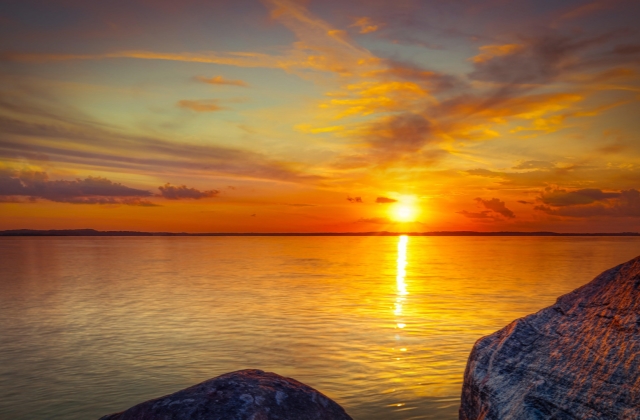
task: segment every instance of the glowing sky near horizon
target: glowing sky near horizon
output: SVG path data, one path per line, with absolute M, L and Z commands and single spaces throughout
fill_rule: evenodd
M 637 27 L 640 5 L 637 1 L 437 1 L 409 0 L 295 1 L 291 0 L 237 1 L 25 1 L 2 1 L 0 11 L 0 229 L 49 229 L 80 228 L 204 232 L 241 232 L 497 230 L 584 232 L 640 230 L 640 33 Z

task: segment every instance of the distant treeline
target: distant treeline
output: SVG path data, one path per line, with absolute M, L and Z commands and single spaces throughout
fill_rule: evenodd
M 92 229 L 50 230 L 41 230 L 20 229 L 0 231 L 0 236 L 142 236 L 146 237 L 151 236 L 397 236 L 401 235 L 418 236 L 640 236 L 638 232 L 592 233 L 577 233 L 539 232 L 511 232 L 507 231 L 497 232 L 455 231 L 409 232 L 343 232 L 279 233 L 195 233 L 149 232 L 127 231 L 100 231 Z

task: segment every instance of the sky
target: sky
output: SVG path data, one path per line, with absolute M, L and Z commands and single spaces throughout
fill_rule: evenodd
M 478 231 L 640 232 L 640 31 L 637 24 L 640 3 L 634 0 L 581 1 L 513 0 L 464 1 L 408 0 L 228 0 L 167 0 L 87 1 L 1 0 L 0 5 L 0 229 L 93 229 L 186 232 L 308 232 L 473 230 Z

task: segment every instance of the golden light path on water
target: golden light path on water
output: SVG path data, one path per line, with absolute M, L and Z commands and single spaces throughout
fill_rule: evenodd
M 406 275 L 407 257 L 407 251 L 408 235 L 400 235 L 398 245 L 397 270 L 397 282 L 398 294 L 402 296 L 407 294 L 405 279 Z
M 406 300 L 406 295 L 408 294 L 405 280 L 406 276 L 408 235 L 401 235 L 399 237 L 397 255 L 397 273 L 396 277 L 397 293 L 394 314 L 396 317 L 396 325 L 399 329 L 403 329 L 406 325 L 401 318 L 403 310 L 403 305 Z M 406 352 L 408 350 L 404 347 L 398 349 L 402 352 Z M 397 360 L 401 360 L 398 357 Z

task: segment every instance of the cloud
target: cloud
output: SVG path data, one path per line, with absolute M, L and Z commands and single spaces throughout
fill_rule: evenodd
M 368 167 L 375 167 L 384 168 L 399 163 L 406 167 L 425 167 L 441 159 L 447 152 L 436 147 L 428 147 L 436 144 L 438 140 L 433 134 L 431 122 L 421 115 L 409 112 L 379 118 L 369 123 L 365 123 L 352 133 L 363 141 L 354 148 L 352 153 L 340 156 L 334 163 L 334 167 L 347 170 Z
M 377 197 L 375 202 L 378 203 L 384 204 L 389 203 L 394 203 L 398 201 L 394 199 L 385 197 Z
M 23 201 L 16 197 L 8 196 L 0 196 L 0 203 L 23 203 Z
M 347 170 L 376 165 L 380 167 L 396 163 L 403 166 L 426 167 L 448 155 L 465 156 L 459 151 L 472 141 L 529 137 L 553 132 L 571 125 L 569 119 L 588 115 L 574 110 L 594 92 L 557 85 L 540 95 L 526 94 L 529 90 L 556 82 L 566 82 L 569 77 L 601 60 L 607 43 L 613 39 L 611 34 L 590 37 L 564 34 L 559 30 L 511 39 L 493 35 L 497 22 L 483 39 L 485 43 L 472 60 L 473 71 L 467 77 L 433 71 L 412 63 L 399 62 L 357 45 L 344 31 L 312 14 L 304 1 L 264 0 L 273 18 L 294 33 L 296 41 L 272 54 L 245 51 L 186 53 L 161 53 L 149 51 L 125 51 L 83 55 L 6 53 L 4 58 L 23 61 L 124 58 L 210 63 L 246 67 L 278 68 L 309 80 L 320 81 L 323 87 L 335 82 L 337 86 L 320 105 L 321 121 L 330 121 L 329 127 L 313 127 L 310 123 L 306 132 L 350 138 L 335 167 Z M 279 162 L 260 154 L 243 151 L 246 155 L 235 160 L 211 157 L 219 151 L 220 155 L 233 154 L 230 147 L 201 148 L 209 152 L 207 157 L 196 157 L 199 146 L 186 145 L 185 152 L 174 150 L 180 157 L 171 163 L 171 153 L 154 153 L 159 168 L 166 164 L 202 171 L 212 170 L 242 176 L 306 182 L 320 179 L 301 165 Z M 381 18 L 389 23 L 402 14 L 402 28 L 406 30 L 405 22 L 419 22 L 410 13 L 428 10 L 409 2 L 401 7 L 393 4 L 393 16 L 357 18 L 353 25 L 359 32 L 375 32 L 380 37 L 390 30 L 389 25 L 382 30 Z M 61 145 L 47 149 L 39 142 L 30 140 L 29 148 L 19 138 L 7 147 L 14 156 L 59 156 Z M 471 33 L 454 32 L 453 26 L 441 21 L 437 13 L 429 17 L 429 31 L 441 31 L 442 40 L 470 38 Z M 183 100 L 177 106 L 196 112 L 216 112 L 223 108 L 215 101 Z M 637 45 L 630 40 L 608 52 L 628 61 L 634 59 Z M 206 83 L 243 85 L 244 81 L 198 76 L 198 80 Z M 145 166 L 133 161 L 112 156 L 113 163 L 135 169 Z M 461 16 L 469 11 L 464 7 L 446 6 L 446 14 Z M 84 149 L 80 147 L 65 155 L 65 159 L 82 160 Z M 498 130 L 515 122 L 519 125 L 507 133 Z M 126 158 L 140 155 L 139 161 L 149 162 L 145 155 L 124 153 Z M 411 26 L 411 36 L 422 35 Z M 169 151 L 171 141 L 164 141 L 164 149 Z M 334 119 L 345 119 L 336 125 Z M 424 36 L 437 42 L 441 39 Z
M 147 200 L 136 198 L 130 198 L 120 199 L 112 197 L 72 197 L 63 199 L 51 200 L 53 201 L 74 204 L 87 204 L 110 205 L 122 205 L 146 207 L 158 207 L 159 205 Z
M 478 212 L 471 212 L 466 210 L 458 211 L 457 213 L 471 219 L 480 219 L 488 221 L 504 221 L 503 217 L 509 219 L 515 218 L 514 213 L 506 207 L 505 203 L 497 198 L 494 198 L 487 200 L 480 198 L 476 198 L 475 200 L 479 206 L 481 206 L 486 209 Z
M 520 163 L 511 169 L 551 169 L 556 167 L 556 165 L 550 162 L 534 160 L 526 161 Z
M 356 45 L 337 28 L 311 14 L 301 2 L 287 0 L 264 0 L 273 18 L 295 33 L 297 41 L 288 48 L 279 49 L 280 53 L 273 55 L 249 52 L 161 53 L 146 51 L 125 51 L 101 54 L 59 55 L 7 54 L 4 58 L 27 61 L 120 58 L 167 60 L 223 64 L 247 67 L 279 68 L 287 72 L 299 75 L 303 78 L 326 81 L 328 77 L 341 76 L 340 82 L 345 81 L 345 90 L 353 92 L 355 102 L 346 101 L 335 106 L 342 108 L 340 112 L 366 113 L 370 107 L 383 113 L 391 109 L 402 111 L 409 97 L 418 100 L 425 97 L 426 92 L 419 83 L 400 80 L 388 80 L 391 76 L 372 76 L 364 79 L 359 76 L 388 68 L 385 63 L 366 49 Z M 272 165 L 275 172 L 281 172 L 288 182 L 295 178 L 318 181 L 324 177 L 317 175 L 303 174 L 304 166 L 289 162 L 278 162 L 261 155 L 264 165 L 256 165 L 251 162 L 237 162 L 223 157 L 225 153 L 220 153 L 210 160 L 203 155 L 198 159 L 202 164 L 191 165 L 190 170 L 203 167 L 224 168 L 223 172 L 229 173 L 230 166 L 234 171 L 254 174 Z M 196 112 L 218 112 L 224 108 L 218 101 L 187 100 L 177 102 L 178 107 Z M 19 140 L 8 145 L 12 153 L 24 155 L 36 149 L 44 151 L 41 143 L 27 151 Z M 128 154 L 116 164 L 140 168 L 141 166 L 126 161 L 136 156 L 136 160 L 147 160 L 148 153 Z M 234 150 L 228 147 L 211 146 L 208 155 L 216 154 L 214 149 L 224 152 Z M 243 151 L 250 160 L 258 160 L 259 153 Z M 189 166 L 183 158 L 170 165 Z M 58 154 L 59 150 L 49 149 L 47 155 Z M 73 150 L 72 154 L 81 154 L 80 150 Z M 74 156 L 73 160 L 81 160 L 81 156 Z M 215 77 L 214 82 L 226 80 Z M 190 145 L 186 145 L 185 150 L 193 149 Z M 193 148 L 208 149 L 200 145 Z M 282 176 L 276 175 L 279 180 L 284 180 Z M 59 142 L 54 149 L 62 147 Z
M 584 182 L 599 177 L 611 177 L 615 171 L 611 170 L 597 170 L 573 165 L 566 167 L 558 167 L 551 169 L 536 169 L 524 172 L 499 172 L 481 168 L 465 171 L 469 175 L 492 179 L 497 185 L 504 186 L 516 187 L 526 189 L 536 187 L 545 187 L 552 183 L 567 182 Z
M 479 47 L 481 53 L 471 58 L 471 61 L 476 64 L 481 64 L 491 60 L 497 57 L 505 56 L 516 53 L 521 50 L 523 46 L 519 44 L 504 44 L 502 45 L 486 45 Z
M 391 220 L 385 217 L 374 217 L 372 218 L 360 218 L 358 221 L 358 223 L 381 224 L 391 224 L 392 222 Z
M 623 45 L 619 45 L 615 47 L 613 51 L 615 54 L 622 55 L 635 55 L 640 54 L 640 44 L 625 44 Z
M 456 88 L 468 87 L 465 82 L 456 76 L 432 70 L 426 69 L 415 63 L 395 60 L 391 59 L 387 59 L 383 62 L 387 67 L 381 70 L 377 70 L 365 75 L 379 77 L 386 80 L 391 79 L 411 81 L 416 83 L 431 93 L 437 93 L 446 92 Z
M 592 192 L 586 193 L 583 189 L 579 194 L 569 195 L 578 191 L 566 192 L 564 197 L 571 197 L 570 199 L 560 202 L 560 206 L 547 205 L 545 204 L 534 207 L 535 210 L 543 212 L 550 215 L 577 218 L 608 217 L 631 217 L 635 218 L 640 217 L 640 192 L 634 188 L 627 190 L 623 190 L 617 193 L 605 193 L 600 190 L 591 190 Z M 576 196 L 580 196 L 582 200 L 576 198 Z
M 132 58 L 146 60 L 157 60 L 204 63 L 227 65 L 242 67 L 252 67 L 281 68 L 288 65 L 290 66 L 295 64 L 292 58 L 273 56 L 266 54 L 250 52 L 231 52 L 219 53 L 215 52 L 195 53 L 186 52 L 178 53 L 161 53 L 150 51 L 129 51 L 126 50 L 108 53 L 89 54 L 35 53 L 5 52 L 0 53 L 0 60 L 36 63 L 63 61 L 92 60 L 127 58 Z
M 327 94 L 333 98 L 320 105 L 323 108 L 337 111 L 336 119 L 358 116 L 365 116 L 378 113 L 384 113 L 393 111 L 397 112 L 404 111 L 411 104 L 421 102 L 430 95 L 425 87 L 412 81 L 384 80 L 366 80 L 347 85 L 341 91 Z
M 614 6 L 617 1 L 613 0 L 597 0 L 573 8 L 562 15 L 560 19 L 573 19 L 582 17 L 599 12 L 605 10 Z
M 0 125 L 4 134 L 0 139 L 0 161 L 46 160 L 50 163 L 65 164 L 90 165 L 96 168 L 160 175 L 169 170 L 192 174 L 223 175 L 246 179 L 257 179 L 301 183 L 314 183 L 323 180 L 323 176 L 303 172 L 304 166 L 289 162 L 281 162 L 264 154 L 248 150 L 212 144 L 197 144 L 154 136 L 127 134 L 80 114 L 69 113 L 53 106 L 45 106 L 30 97 L 33 93 L 27 90 L 20 98 L 0 94 Z M 11 114 L 11 117 L 2 116 L 1 113 Z
M 563 74 L 587 64 L 587 60 L 578 58 L 580 54 L 592 48 L 603 44 L 611 39 L 611 33 L 587 38 L 577 39 L 566 36 L 554 34 L 545 34 L 540 36 L 523 39 L 519 44 L 487 45 L 480 48 L 483 52 L 472 59 L 474 63 L 474 71 L 468 76 L 475 80 L 493 82 L 505 85 L 519 84 L 524 85 L 541 84 L 553 81 Z
M 474 199 L 480 204 L 486 208 L 507 218 L 516 218 L 513 212 L 507 208 L 505 202 L 498 199 L 499 198 L 494 198 L 487 200 L 480 198 Z
M 534 204 L 534 202 L 527 201 L 523 200 L 518 200 L 517 202 L 521 204 L 530 205 Z
M 604 146 L 598 148 L 597 150 L 599 153 L 606 154 L 617 154 L 622 152 L 628 149 L 628 146 L 622 144 L 616 143 L 618 144 L 611 144 Z
M 218 190 L 201 191 L 194 188 L 189 188 L 185 185 L 177 186 L 173 186 L 168 183 L 163 186 L 157 187 L 160 191 L 160 196 L 170 200 L 191 199 L 198 199 L 215 197 L 219 194 Z
M 58 202 L 77 204 L 121 204 L 135 206 L 158 206 L 142 197 L 152 196 L 151 192 L 128 187 L 101 177 L 88 177 L 84 179 L 66 180 L 50 180 L 45 172 L 25 170 L 17 171 L 5 169 L 0 172 L 0 196 L 26 196 L 32 200 L 43 199 Z
M 434 42 L 429 42 L 419 38 L 412 35 L 402 35 L 393 38 L 392 43 L 402 45 L 418 46 L 429 49 L 434 50 L 443 50 L 446 48 L 442 44 L 432 43 Z
M 217 76 L 208 78 L 201 76 L 197 76 L 195 79 L 201 82 L 214 85 L 230 85 L 234 86 L 247 87 L 248 85 L 247 83 L 241 80 L 233 80 L 225 79 L 221 76 Z
M 478 176 L 494 178 L 501 178 L 505 177 L 506 174 L 502 172 L 497 172 L 482 168 L 476 168 L 478 169 L 474 169 L 466 171 L 467 174 Z
M 213 100 L 180 100 L 177 104 L 179 107 L 187 109 L 198 112 L 210 112 L 219 111 L 227 108 L 222 107 L 217 104 L 218 100 L 211 99 Z
M 599 189 L 583 189 L 570 191 L 559 189 L 549 189 L 538 198 L 545 204 L 558 207 L 580 205 L 590 204 L 599 201 L 606 201 L 613 198 L 617 198 L 621 196 L 621 193 L 611 192 L 604 192 Z
M 457 131 L 464 130 L 468 127 L 475 131 L 480 127 L 493 126 L 505 123 L 507 118 L 517 118 L 521 120 L 529 120 L 539 124 L 546 121 L 545 117 L 573 107 L 578 103 L 584 100 L 584 96 L 577 93 L 566 93 L 524 94 L 506 89 L 499 89 L 475 95 L 463 94 L 444 101 L 434 108 L 434 113 L 442 119 L 451 121 L 449 131 Z M 565 116 L 559 123 L 564 122 Z
M 496 221 L 501 219 L 496 217 L 491 211 L 471 212 L 465 210 L 456 212 L 458 214 L 464 215 L 465 217 L 473 219 L 490 219 Z
M 411 113 L 404 113 L 382 119 L 371 124 L 362 131 L 361 135 L 368 144 L 371 150 L 370 154 L 377 160 L 382 162 L 396 159 L 401 156 L 418 152 L 430 142 L 435 141 L 431 135 L 432 131 L 430 122 L 424 117 L 420 115 Z
M 361 17 L 356 19 L 350 27 L 355 27 L 359 29 L 359 34 L 364 34 L 373 32 L 377 31 L 381 25 L 373 23 L 369 17 Z

